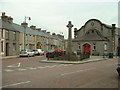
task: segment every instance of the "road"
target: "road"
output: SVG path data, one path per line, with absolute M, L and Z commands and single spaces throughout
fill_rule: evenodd
M 118 59 L 110 59 L 103 61 L 86 63 L 84 64 L 67 64 L 49 63 L 41 63 L 38 61 L 45 59 L 45 57 L 43 56 L 35 56 L 37 57 L 32 57 L 26 58 L 28 57 L 10 59 L 6 59 L 2 60 L 2 71 L 2 80 L 3 78 L 2 87 L 5 88 L 118 88 L 119 83 L 120 81 L 120 77 L 119 79 L 118 74 L 116 71 Z

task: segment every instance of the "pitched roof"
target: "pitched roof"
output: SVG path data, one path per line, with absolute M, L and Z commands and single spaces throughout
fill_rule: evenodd
M 10 23 L 1 19 L 0 20 L 0 25 L 2 25 L 2 27 L 0 27 L 1 28 L 2 28 L 13 31 L 24 32 L 24 28 L 26 30 L 26 34 L 38 35 L 41 36 L 49 38 L 53 38 L 59 40 L 61 40 L 59 37 L 51 35 L 45 32 L 45 33 L 41 31 L 31 29 L 30 27 L 26 27 L 26 29 L 22 26 L 14 23 Z M 63 39 L 62 38 L 62 40 L 63 40 Z

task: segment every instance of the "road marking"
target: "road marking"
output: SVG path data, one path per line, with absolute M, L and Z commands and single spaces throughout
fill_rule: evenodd
M 56 67 L 60 67 L 66 65 L 64 64 L 59 64 L 61 65 L 57 65 Z
M 55 65 L 51 66 L 44 66 L 47 68 L 52 68 L 57 66 L 58 65 Z
M 15 64 L 7 66 L 8 67 L 20 67 L 21 63 L 16 63 L 18 64 Z
M 21 82 L 13 84 L 7 85 L 0 87 L 1 88 L 9 87 L 12 86 L 16 86 L 17 85 L 30 83 L 32 81 L 24 81 L 26 82 Z
M 17 69 L 20 71 L 24 71 L 28 69 L 26 69 Z
M 39 68 L 47 68 L 45 67 L 36 67 Z
M 59 65 L 54 65 L 50 66 L 38 67 L 27 67 L 24 69 L 23 67 L 23 69 L 21 68 L 15 69 L 19 71 L 24 71 L 30 69 L 32 70 L 40 68 L 40 69 L 45 68 L 51 68 L 64 66 L 69 66 L 74 64 L 61 64 Z M 3 71 L 9 72 L 16 71 L 14 70 L 10 70 L 7 69 Z M 20 63 L 17 65 L 20 66 Z M 10 65 L 9 67 L 11 67 Z
M 50 68 L 63 66 L 65 65 L 63 64 L 59 65 L 56 65 L 50 66 L 38 67 L 36 68 Z
M 79 70 L 77 71 L 65 73 L 61 74 L 61 76 L 68 75 L 80 72 L 91 70 L 95 69 L 96 68 L 91 68 L 89 69 Z
M 56 65 L 54 65 L 52 66 L 48 67 L 51 68 L 58 66 Z
M 32 69 L 36 69 L 38 68 L 34 68 L 30 67 L 32 68 L 28 68 L 30 69 L 34 70 Z
M 38 67 L 36 68 L 52 68 L 58 65 L 52 65 L 54 66 L 50 66 Z
M 3 71 L 10 72 L 11 72 L 15 70 L 6 69 Z
M 70 66 L 68 65 L 62 65 L 65 66 Z

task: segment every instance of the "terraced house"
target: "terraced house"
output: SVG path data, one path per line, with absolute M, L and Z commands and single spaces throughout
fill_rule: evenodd
M 41 30 L 41 28 L 36 28 L 36 26 L 31 25 L 33 26 L 28 27 L 28 23 L 23 22 L 23 23 L 20 24 L 22 25 L 19 25 L 15 23 L 13 23 L 13 18 L 5 15 L 4 13 L 1 17 L 0 22 L 1 27 L 0 25 L 1 41 L 1 55 L 4 56 L 11 56 L 18 55 L 20 50 L 23 49 L 42 49 L 46 51 L 52 49 L 58 48 L 65 49 L 64 36 L 61 35 L 61 37 L 58 35 L 51 35 L 50 32 L 46 32 L 46 30 Z

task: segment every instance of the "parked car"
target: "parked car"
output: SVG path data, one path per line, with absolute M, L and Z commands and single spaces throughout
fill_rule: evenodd
M 46 56 L 48 58 L 52 58 L 63 55 L 63 51 L 60 49 L 53 49 L 55 50 L 51 50 L 47 51 Z
M 35 54 L 36 55 L 40 55 L 39 51 L 37 49 L 33 49 L 33 50 Z
M 120 64 L 119 62 L 117 69 L 117 71 L 120 77 Z
M 46 52 L 46 57 L 49 58 L 54 58 L 55 54 L 55 50 L 50 50 Z
M 42 49 L 37 49 L 39 53 L 39 55 L 44 55 L 45 53 L 46 52 Z
M 23 56 L 35 56 L 35 54 L 33 50 L 25 49 L 27 50 L 21 50 L 19 55 L 20 57 Z
M 58 53 L 58 57 L 59 56 L 63 55 L 63 50 L 58 48 L 56 49 L 54 49 L 56 53 L 57 55 Z

